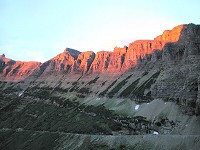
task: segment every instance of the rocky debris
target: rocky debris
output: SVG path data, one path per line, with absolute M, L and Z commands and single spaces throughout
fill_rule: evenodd
M 157 97 L 176 102 L 180 105 L 185 106 L 182 107 L 186 114 L 190 115 L 194 115 L 196 110 L 197 110 L 199 89 L 198 86 L 198 80 L 200 68 L 199 66 L 200 62 L 200 48 L 198 43 L 200 43 L 200 26 L 192 24 L 182 26 L 182 29 L 179 36 L 179 40 L 176 42 L 171 42 L 166 44 L 163 49 L 162 56 L 162 61 L 167 63 L 164 70 L 157 80 L 155 84 L 151 89 L 153 97 Z M 200 114 L 197 111 L 196 114 Z
M 200 115 L 200 77 L 198 77 L 198 88 L 197 86 L 198 90 L 196 103 L 195 113 L 196 115 Z
M 167 61 L 175 60 L 176 58 L 176 49 L 177 45 L 174 43 L 168 43 L 164 46 L 162 56 L 162 60 Z
M 157 61 L 162 59 L 162 51 L 158 50 L 153 50 L 152 56 L 151 60 L 152 58 L 152 62 L 157 62 Z

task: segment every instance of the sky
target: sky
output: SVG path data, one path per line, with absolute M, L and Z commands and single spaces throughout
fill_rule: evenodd
M 200 17 L 199 12 L 200 0 L 117 0 L 0 0 L 0 54 L 4 53 L 7 57 L 15 60 L 30 61 L 37 61 L 44 62 L 62 52 L 68 47 L 82 51 L 93 51 L 95 52 L 103 50 L 108 51 L 112 51 L 115 46 L 122 47 L 136 40 L 143 39 L 153 39 L 157 36 L 163 33 L 164 30 L 171 29 L 178 25 L 191 23 L 200 24 Z

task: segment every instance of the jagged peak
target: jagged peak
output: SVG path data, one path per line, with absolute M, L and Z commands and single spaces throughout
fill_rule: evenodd
M 1 54 L 3 55 L 0 55 L 1 60 L 2 59 L 6 58 L 5 55 L 6 54 Z
M 64 51 L 64 53 L 66 53 L 70 55 L 75 59 L 77 59 L 79 54 L 82 53 L 80 51 L 70 48 L 66 48 Z
M 9 58 L 8 57 L 7 59 L 5 54 L 1 54 L 3 55 L 0 55 L 0 60 L 6 63 L 7 64 L 8 63 L 12 63 L 12 64 L 16 62 L 16 61 Z M 20 62 L 22 61 L 17 61 Z
M 77 59 L 79 54 L 82 53 L 80 51 L 70 48 L 66 48 L 64 51 L 51 59 L 49 60 L 68 60 L 73 61 Z

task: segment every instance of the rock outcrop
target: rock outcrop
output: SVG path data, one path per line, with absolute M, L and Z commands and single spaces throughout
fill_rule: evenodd
M 80 91 L 84 91 L 83 93 L 89 93 L 112 96 L 122 96 L 129 97 L 133 99 L 146 99 L 157 98 L 170 99 L 187 106 L 196 107 L 198 94 L 198 79 L 200 68 L 200 25 L 189 24 L 187 25 L 181 25 L 169 30 L 164 31 L 163 34 L 157 37 L 153 40 L 140 40 L 130 43 L 128 47 L 124 46 L 123 48 L 115 47 L 113 52 L 101 51 L 96 54 L 92 51 L 82 52 L 68 48 L 62 53 L 42 64 L 38 63 L 31 63 L 19 62 L 8 59 L 2 54 L 0 61 L 1 80 L 13 78 L 12 79 L 22 80 L 28 76 L 36 79 L 42 77 L 38 82 L 48 78 L 52 80 L 45 80 L 53 82 L 54 80 L 64 87 L 71 89 L 72 92 Z M 131 75 L 127 75 L 126 71 L 128 71 L 133 73 Z M 80 85 L 84 89 L 78 90 Z
M 138 63 L 143 62 L 154 61 L 159 60 L 170 61 L 175 59 L 178 57 L 182 58 L 184 52 L 185 44 L 183 43 L 177 46 L 177 42 L 179 42 L 183 39 L 187 37 L 185 29 L 187 28 L 191 28 L 191 25 L 181 25 L 176 27 L 171 30 L 167 30 L 163 32 L 163 34 L 157 37 L 153 40 L 139 40 L 129 44 L 129 46 L 124 46 L 123 48 L 117 47 L 114 48 L 113 52 L 101 51 L 95 55 L 92 51 L 86 52 L 79 52 L 75 50 L 71 49 L 66 49 L 63 53 L 58 55 L 58 56 L 52 59 L 55 60 L 48 65 L 52 66 L 48 70 L 47 68 L 47 72 L 52 71 L 58 71 L 65 70 L 66 73 L 92 73 L 115 74 L 120 74 L 130 69 L 135 67 Z M 63 60 L 62 62 L 59 60 Z
M 78 57 L 75 61 L 73 69 L 75 69 L 72 71 L 76 72 L 87 73 L 95 57 L 95 53 L 91 51 L 87 51 L 89 52 L 83 52 L 78 55 Z
M 71 74 L 76 73 L 84 74 L 91 73 L 116 74 L 120 74 L 134 67 L 138 64 L 143 64 L 151 61 L 154 62 L 158 60 L 169 62 L 176 60 L 180 60 L 189 56 L 199 54 L 199 26 L 191 24 L 187 25 L 180 25 L 176 27 L 171 30 L 164 31 L 162 35 L 158 36 L 153 40 L 139 40 L 129 44 L 129 46 L 124 46 L 123 48 L 115 47 L 113 52 L 101 51 L 96 54 L 92 51 L 84 52 L 80 52 L 76 50 L 68 48 L 65 49 L 64 52 L 44 63 L 40 67 L 40 74 L 47 75 L 51 74 L 66 73 L 64 74 L 71 73 Z
M 139 59 L 142 59 L 146 57 L 146 55 L 151 54 L 152 54 L 153 50 L 157 49 L 158 50 L 162 50 L 162 49 L 165 44 L 166 43 L 161 41 L 145 40 L 140 40 L 129 44 L 129 46 L 127 52 L 125 56 L 124 65 L 122 67 L 124 71 L 125 71 L 131 68 L 136 66 L 138 62 Z
M 24 79 L 34 72 L 41 64 L 40 62 L 29 62 L 15 61 L 11 59 L 5 57 L 4 53 L 3 55 L 0 56 L 0 78 L 1 80 L 16 81 Z
M 97 53 L 94 60 L 91 65 L 90 70 L 91 73 L 105 73 L 108 67 L 110 61 L 110 57 L 112 53 L 113 52 L 101 51 L 99 52 L 97 52 Z
M 16 61 L 6 58 L 5 55 L 0 55 L 0 112 L 1 116 L 0 125 L 0 129 L 1 149 L 21 149 L 25 148 L 34 149 L 37 142 L 39 143 L 39 148 L 56 149 L 138 149 L 192 149 L 199 149 L 200 145 L 200 55 L 200 25 L 188 24 L 190 25 L 180 25 L 171 30 L 167 30 L 161 35 L 152 40 L 139 40 L 132 43 L 127 47 L 120 48 L 115 47 L 113 52 L 101 51 L 96 54 L 92 51 L 82 52 L 68 48 L 62 53 L 42 64 L 37 62 L 26 62 Z M 48 143 L 46 139 L 51 139 Z M 102 135 L 109 134 L 109 136 Z
M 73 67 L 75 62 L 75 59 L 77 59 L 79 54 L 81 53 L 79 51 L 67 48 L 67 49 L 64 50 L 64 52 L 49 60 L 41 65 L 39 69 L 39 74 L 44 76 L 47 75 L 61 73 L 71 73 L 69 72 L 73 71 Z
M 183 24 L 175 27 L 171 30 L 165 30 L 162 35 L 158 36 L 153 40 L 158 41 L 162 41 L 173 42 L 177 42 L 179 40 L 182 33 L 184 27 L 189 25 L 185 25 Z
M 113 52 L 112 53 L 110 57 L 110 60 L 108 64 L 107 73 L 114 73 L 112 74 L 117 73 L 115 74 L 122 72 L 123 72 L 122 69 L 123 63 L 124 65 L 125 57 L 126 53 L 128 48 L 125 45 L 124 48 L 115 47 Z

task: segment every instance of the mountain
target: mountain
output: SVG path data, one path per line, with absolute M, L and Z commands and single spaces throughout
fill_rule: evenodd
M 153 40 L 140 40 L 130 43 L 128 47 L 124 46 L 123 48 L 117 47 L 114 48 L 113 52 L 101 51 L 96 54 L 91 51 L 87 52 L 80 52 L 74 49 L 66 48 L 63 53 L 60 54 L 46 62 L 41 65 L 42 71 L 49 72 L 58 71 L 70 73 L 102 73 L 121 74 L 126 71 L 134 67 L 138 64 L 141 59 L 147 59 L 151 61 L 156 61 L 157 59 L 161 59 L 162 54 L 162 60 L 169 60 L 173 57 L 179 57 L 174 53 L 180 53 L 180 58 L 183 55 L 187 55 L 188 51 L 186 48 L 186 42 L 196 39 L 198 42 L 199 38 L 195 36 L 198 35 L 198 25 L 190 24 L 188 25 L 180 25 L 176 27 L 171 30 L 167 30 L 163 32 L 163 34 L 157 37 Z M 189 44 L 192 48 L 196 46 L 195 41 Z M 170 52 L 172 51 L 166 50 L 170 47 L 176 49 L 175 51 Z M 26 69 L 33 71 L 35 69 L 34 66 Z M 26 63 L 32 65 L 38 64 L 38 63 L 31 62 Z M 7 70 L 7 72 L 11 72 L 16 68 L 12 68 Z M 1 70 L 8 69 L 4 66 L 1 66 Z M 19 71 L 21 66 L 17 66 Z M 26 74 L 27 77 L 31 74 Z M 42 70 L 46 68 L 48 70 Z M 3 74 L 5 76 L 6 72 Z M 36 69 L 38 66 L 36 65 Z M 3 61 L 3 59 L 0 60 Z
M 3 55 L 0 55 L 0 76 L 1 80 L 10 80 L 15 82 L 16 81 L 25 79 L 27 77 L 34 72 L 36 68 L 37 68 L 42 64 L 38 62 L 29 62 L 15 61 L 11 59 L 5 57 L 4 53 Z
M 16 141 L 15 137 L 26 137 L 22 139 L 21 147 L 26 147 L 26 138 L 38 142 L 34 135 L 51 138 L 60 141 L 59 145 L 53 145 L 49 148 L 56 148 L 64 146 L 62 139 L 68 143 L 73 142 L 77 144 L 77 138 L 83 138 L 79 144 L 80 149 L 89 149 L 108 148 L 122 149 L 135 148 L 146 149 L 150 147 L 159 149 L 161 148 L 168 149 L 167 145 L 170 145 L 171 149 L 191 149 L 192 145 L 195 150 L 199 148 L 200 131 L 200 89 L 200 25 L 190 24 L 183 24 L 166 31 L 152 40 L 138 40 L 131 43 L 127 46 L 114 48 L 113 52 L 106 51 L 102 51 L 95 53 L 91 51 L 85 52 L 81 52 L 67 47 L 64 52 L 43 63 L 35 62 L 27 62 L 15 61 L 5 57 L 5 55 L 0 55 L 0 90 L 1 104 L 0 111 L 2 115 L 0 123 L 0 133 L 9 137 L 4 140 L 4 149 L 8 148 L 6 143 L 11 139 Z M 130 133 L 137 142 L 131 142 L 126 135 Z M 123 145 L 123 141 L 128 142 L 131 146 Z M 160 134 L 159 139 L 151 134 Z M 106 134 L 113 135 L 112 139 Z M 70 142 L 68 136 L 73 137 Z M 68 145 L 68 148 L 77 149 Z M 111 144 L 105 139 L 110 139 Z M 116 145 L 112 143 L 120 143 L 120 145 Z M 96 138 L 96 142 L 91 140 Z M 178 142 L 173 142 L 172 138 Z M 103 140 L 99 140 L 100 136 Z

